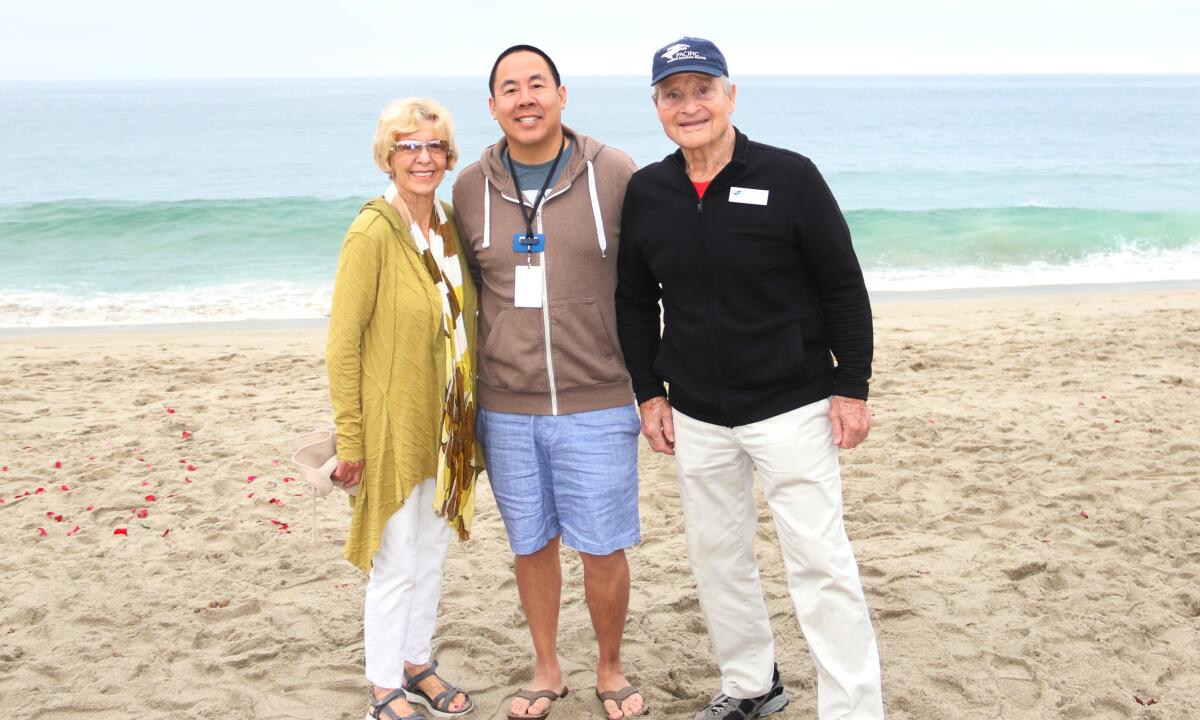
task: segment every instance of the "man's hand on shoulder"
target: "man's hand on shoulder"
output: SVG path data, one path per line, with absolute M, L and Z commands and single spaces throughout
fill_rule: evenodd
M 843 449 L 850 449 L 855 447 L 865 439 L 870 431 L 871 417 L 865 400 L 834 395 L 831 399 L 829 414 L 833 429 L 833 438 L 834 444 Z M 645 427 L 645 419 L 642 426 Z
M 646 401 L 640 404 L 639 409 L 641 419 L 642 431 L 654 451 L 674 456 L 675 437 L 674 433 L 672 411 L 668 399 L 660 396 Z

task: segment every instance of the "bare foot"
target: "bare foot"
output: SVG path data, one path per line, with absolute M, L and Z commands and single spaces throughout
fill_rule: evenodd
M 441 693 L 448 689 L 445 684 L 435 673 L 417 683 L 417 687 L 432 701 Z M 468 701 L 466 693 L 460 692 L 455 694 L 445 709 L 446 712 L 455 713 L 459 712 L 467 705 Z M 406 662 L 405 669 L 408 676 L 414 676 L 429 668 L 431 663 L 416 665 Z

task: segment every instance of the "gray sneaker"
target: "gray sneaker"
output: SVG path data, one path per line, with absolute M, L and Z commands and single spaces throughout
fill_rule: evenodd
M 732 698 L 722 693 L 716 695 L 709 704 L 695 715 L 693 720 L 754 720 L 783 710 L 789 702 L 776 664 L 773 673 L 772 686 L 768 692 L 755 698 L 743 699 Z

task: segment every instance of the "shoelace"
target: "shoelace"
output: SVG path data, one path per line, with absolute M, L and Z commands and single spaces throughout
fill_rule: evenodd
M 714 717 L 716 717 L 724 713 L 732 699 L 730 697 L 722 693 L 713 700 L 708 707 L 708 714 Z

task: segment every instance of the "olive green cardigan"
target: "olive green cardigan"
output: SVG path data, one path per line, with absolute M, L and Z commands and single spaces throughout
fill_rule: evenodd
M 346 461 L 366 460 L 358 494 L 352 498 L 353 518 L 344 549 L 345 558 L 366 573 L 380 544 L 384 526 L 417 485 L 436 474 L 440 431 L 447 383 L 441 297 L 404 221 L 389 203 L 379 197 L 366 203 L 344 237 L 335 281 L 327 347 L 327 371 L 337 434 L 337 456 Z M 448 249 L 453 247 L 463 268 L 462 305 L 470 352 L 475 353 L 477 297 L 466 263 L 458 249 L 458 233 L 451 218 L 439 229 Z M 474 483 L 461 502 L 460 516 L 446 520 L 463 538 L 468 535 L 473 512 Z M 445 217 L 454 217 L 446 204 Z

